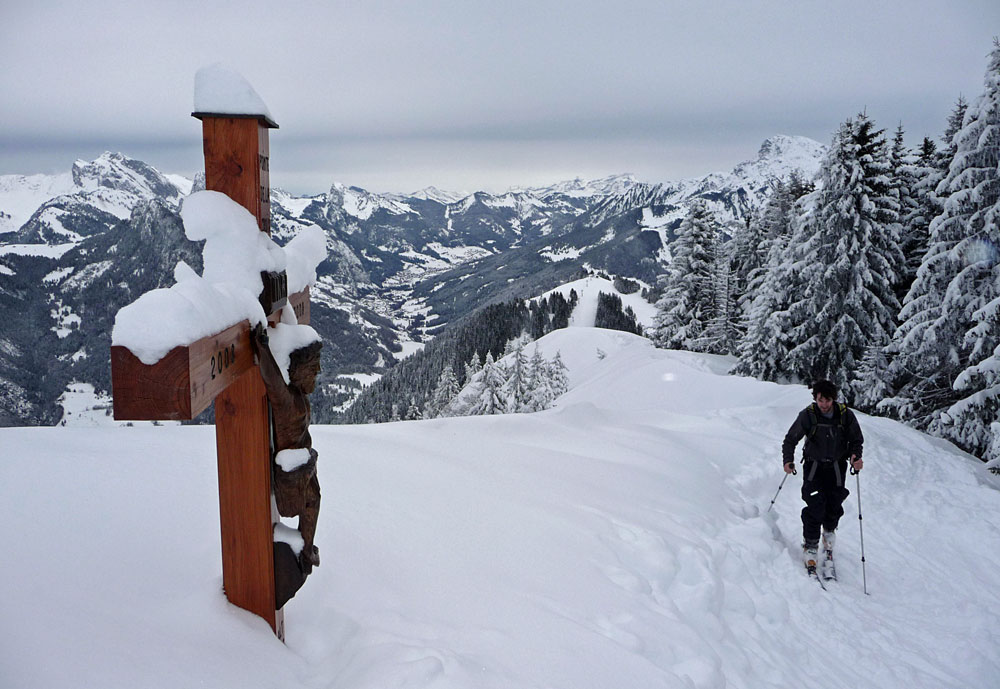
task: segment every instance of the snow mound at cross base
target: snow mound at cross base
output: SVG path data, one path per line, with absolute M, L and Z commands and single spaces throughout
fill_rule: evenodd
M 642 337 L 574 327 L 540 339 L 546 357 L 559 351 L 569 368 L 571 390 L 544 413 L 312 428 L 324 501 L 316 536 L 324 561 L 285 610 L 287 647 L 276 641 L 264 622 L 223 603 L 213 431 L 203 427 L 99 429 L 2 429 L 0 439 L 13 461 L 0 463 L 0 513 L 10 537 L 0 573 L 3 683 L 19 687 L 109 686 L 534 688 L 605 689 L 609 687 L 886 689 L 994 686 L 1000 667 L 996 650 L 1000 637 L 1000 491 L 981 464 L 948 445 L 890 421 L 859 416 L 866 436 L 866 466 L 861 476 L 869 596 L 863 595 L 854 480 L 838 542 L 840 580 L 824 592 L 803 574 L 799 551 L 800 476 L 789 478 L 770 516 L 763 515 L 781 479 L 779 443 L 796 412 L 809 401 L 808 390 L 723 375 L 729 359 L 653 349 Z

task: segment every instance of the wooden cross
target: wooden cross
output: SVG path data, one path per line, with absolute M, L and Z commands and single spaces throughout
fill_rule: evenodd
M 191 420 L 214 400 L 224 589 L 229 601 L 266 619 L 278 637 L 284 641 L 283 611 L 275 609 L 271 480 L 271 431 L 266 390 L 250 346 L 250 322 L 244 321 L 187 346 L 176 347 L 154 365 L 145 365 L 124 346 L 111 347 L 112 385 L 115 418 L 123 420 Z M 192 115 L 202 121 L 207 190 L 223 192 L 255 215 L 261 230 L 270 234 L 270 210 L 268 129 L 278 126 L 267 117 L 256 115 L 227 115 L 197 112 Z M 309 323 L 309 288 L 288 297 L 299 323 Z M 279 319 L 280 307 L 268 315 L 270 323 Z

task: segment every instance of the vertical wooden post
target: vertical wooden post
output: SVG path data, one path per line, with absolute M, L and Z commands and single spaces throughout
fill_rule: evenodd
M 270 433 L 266 390 L 257 367 L 253 367 L 215 398 L 215 409 L 224 590 L 230 602 L 263 617 L 278 632 L 275 605 L 273 558 L 273 527 L 271 509 Z
M 273 561 L 273 527 L 271 506 L 270 425 L 265 388 L 258 369 L 254 366 L 215 399 L 215 404 L 224 590 L 230 602 L 265 618 L 282 641 L 284 637 L 282 612 L 275 610 L 275 591 Z M 261 230 L 270 233 L 268 129 L 278 126 L 263 116 L 193 113 L 203 124 L 206 189 L 224 193 L 255 215 Z

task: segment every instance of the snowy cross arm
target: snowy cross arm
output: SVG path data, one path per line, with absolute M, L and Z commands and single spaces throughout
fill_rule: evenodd
M 111 347 L 112 381 L 115 418 L 121 420 L 190 420 L 203 411 L 220 393 L 253 365 L 253 356 L 249 341 L 249 321 L 244 321 L 219 333 L 188 346 L 174 348 L 164 358 L 152 365 L 145 365 L 125 346 Z
M 189 345 L 175 347 L 164 357 L 152 365 L 145 364 L 125 346 L 111 347 L 112 388 L 115 418 L 119 420 L 191 420 L 207 408 L 218 395 L 255 365 L 250 344 L 250 322 L 243 321 L 220 332 L 201 339 Z M 309 287 L 288 297 L 299 323 L 309 324 Z M 273 323 L 279 317 L 276 310 L 267 319 Z

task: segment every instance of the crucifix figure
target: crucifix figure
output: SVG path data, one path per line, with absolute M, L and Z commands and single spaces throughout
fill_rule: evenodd
M 298 517 L 298 531 L 302 539 L 301 551 L 296 555 L 289 543 L 275 542 L 275 573 L 276 603 L 279 608 L 292 597 L 315 566 L 320 564 L 319 549 L 313 544 L 321 497 L 316 470 L 317 452 L 313 449 L 309 429 L 311 410 L 308 395 L 314 391 L 316 377 L 320 369 L 320 351 L 323 343 L 317 340 L 290 352 L 286 379 L 271 350 L 267 328 L 259 326 L 252 331 L 251 343 L 258 362 L 271 410 L 274 459 L 272 466 L 272 488 L 278 513 L 284 518 Z M 302 326 L 279 324 L 277 328 L 294 328 Z

